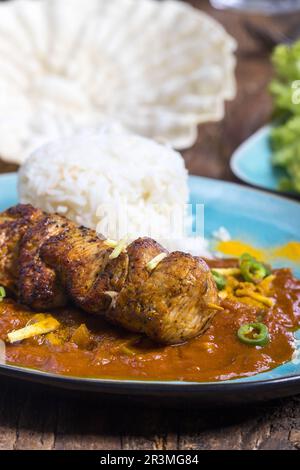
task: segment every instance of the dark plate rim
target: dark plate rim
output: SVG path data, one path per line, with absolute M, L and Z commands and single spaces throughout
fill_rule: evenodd
M 189 393 L 196 395 L 207 395 L 211 394 L 218 396 L 225 393 L 230 396 L 235 393 L 249 393 L 249 391 L 262 391 L 269 392 L 275 389 L 278 391 L 285 390 L 285 395 L 289 395 L 294 394 L 294 388 L 300 389 L 300 375 L 295 375 L 276 378 L 272 379 L 254 380 L 245 382 L 231 381 L 209 382 L 195 382 L 153 381 L 105 379 L 97 378 L 85 378 L 55 374 L 27 368 L 23 367 L 7 365 L 0 365 L 0 376 L 4 376 L 22 380 L 32 382 L 80 391 L 86 391 L 103 392 L 108 391 L 115 394 L 131 393 L 149 395 L 155 393 L 171 395 L 177 395 Z

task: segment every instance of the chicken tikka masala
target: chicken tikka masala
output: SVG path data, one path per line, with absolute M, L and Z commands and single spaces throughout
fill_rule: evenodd
M 140 238 L 129 245 L 100 237 L 92 230 L 77 226 L 62 216 L 45 213 L 28 205 L 20 205 L 0 214 L 0 338 L 6 345 L 6 362 L 59 374 L 86 377 L 150 380 L 215 381 L 254 375 L 273 368 L 291 359 L 294 353 L 294 332 L 300 324 L 300 281 L 294 278 L 290 269 L 273 269 L 246 253 L 238 259 L 203 260 L 181 252 L 169 253 L 151 238 Z

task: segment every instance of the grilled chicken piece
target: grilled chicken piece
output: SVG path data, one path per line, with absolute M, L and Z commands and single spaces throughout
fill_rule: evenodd
M 43 212 L 28 205 L 19 205 L 9 209 L 0 215 L 0 284 L 16 294 L 18 291 L 19 267 L 19 256 L 20 242 L 30 227 L 34 226 L 43 216 Z
M 60 235 L 69 230 L 75 229 L 75 225 L 71 222 L 60 216 L 55 214 L 46 216 L 44 213 L 43 218 L 27 230 L 20 244 L 19 263 L 19 299 L 23 304 L 28 305 L 37 310 L 46 310 L 66 305 L 67 301 L 66 292 L 57 275 L 55 270 L 47 266 L 40 256 L 41 249 L 49 238 Z
M 173 344 L 183 342 L 201 333 L 208 325 L 216 310 L 218 299 L 216 286 L 208 266 L 200 258 L 179 252 L 169 253 L 154 240 L 147 238 L 142 238 L 135 241 L 115 257 L 106 240 L 97 236 L 95 231 L 78 226 L 59 215 L 48 215 L 34 209 L 30 206 L 18 206 L 0 216 L 0 245 L 3 255 L 2 277 L 4 286 L 14 285 L 22 302 L 35 309 L 47 309 L 62 306 L 69 300 L 75 303 L 85 311 L 94 314 L 105 315 L 108 320 L 129 330 L 145 334 L 158 343 Z M 163 254 L 157 266 L 152 266 L 149 262 Z
M 163 259 L 153 271 L 149 272 L 146 264 L 155 256 L 166 251 L 154 241 L 144 237 L 132 243 L 128 248 L 128 254 L 131 261 L 129 266 L 128 281 L 117 298 L 115 308 L 106 311 L 107 318 L 134 332 L 143 332 L 154 341 L 167 344 L 174 344 L 183 342 L 199 334 L 205 330 L 216 311 L 209 304 L 218 304 L 218 296 L 214 280 L 206 263 L 199 258 L 180 252 L 171 253 Z
M 113 260 L 108 259 L 114 249 L 108 247 L 104 238 L 99 238 L 95 231 L 82 227 L 73 226 L 71 230 L 68 230 L 59 235 L 53 237 L 45 242 L 41 250 L 41 256 L 46 265 L 50 266 L 55 269 L 62 283 L 68 294 L 77 305 L 84 310 L 90 313 L 102 313 L 108 309 L 111 303 L 111 299 L 110 292 L 120 291 L 125 283 L 128 269 L 128 257 L 125 253 L 121 253 L 119 257 Z

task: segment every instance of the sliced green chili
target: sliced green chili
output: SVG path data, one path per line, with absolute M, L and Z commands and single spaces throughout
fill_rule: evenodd
M 0 286 L 0 302 L 4 301 L 3 300 L 6 296 L 6 292 L 3 286 Z
M 254 346 L 265 346 L 269 341 L 269 333 L 268 329 L 266 325 L 262 323 L 248 323 L 250 324 L 245 324 L 240 327 L 237 333 L 237 335 L 240 341 L 246 344 Z
M 241 273 L 245 281 L 255 283 L 257 283 L 261 281 L 271 273 L 270 268 L 265 264 L 256 260 L 256 259 L 249 254 L 245 253 L 240 258 L 239 262 Z
M 227 282 L 225 276 L 224 276 L 218 272 L 214 270 L 211 271 L 218 289 L 219 290 L 223 290 L 226 286 Z

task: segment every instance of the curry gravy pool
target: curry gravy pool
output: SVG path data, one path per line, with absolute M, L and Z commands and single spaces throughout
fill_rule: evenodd
M 51 334 L 38 336 L 13 344 L 6 344 L 6 359 L 9 364 L 19 365 L 59 374 L 84 377 L 147 380 L 216 381 L 248 376 L 271 369 L 291 359 L 293 352 L 293 333 L 300 325 L 300 281 L 295 279 L 289 269 L 281 269 L 273 272 L 270 289 L 274 305 L 270 308 L 245 298 L 235 299 L 228 297 L 223 299 L 221 303 L 224 310 L 217 313 L 207 331 L 202 335 L 181 345 L 159 347 L 141 335 L 131 334 L 108 324 L 100 318 L 89 316 L 75 309 L 58 310 L 50 313 L 63 325 L 65 334 L 55 337 Z M 10 331 L 24 327 L 32 317 L 32 312 L 9 299 L 5 299 L 0 304 L 0 336 L 4 341 Z M 244 344 L 237 338 L 237 331 L 242 324 L 260 321 L 268 327 L 270 338 L 269 343 L 263 347 Z M 227 261 L 212 262 L 212 266 L 229 266 Z

